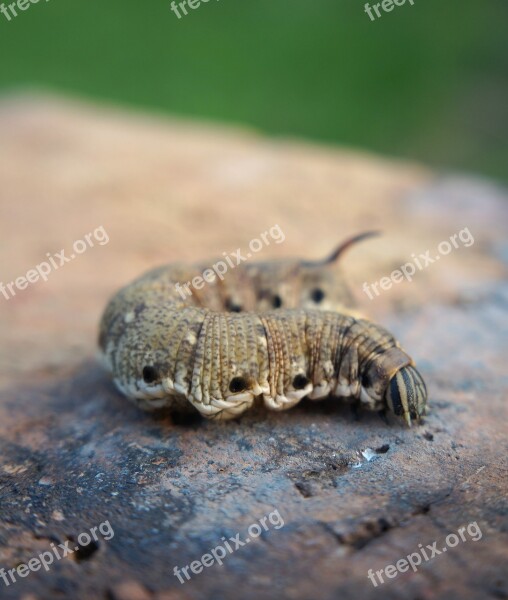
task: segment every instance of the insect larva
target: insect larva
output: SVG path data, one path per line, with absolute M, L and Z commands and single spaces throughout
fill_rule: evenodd
M 387 409 L 406 420 L 409 425 L 424 413 L 427 399 L 426 387 L 410 356 L 403 351 L 394 337 L 383 328 L 353 314 L 351 294 L 336 270 L 336 262 L 346 247 L 370 234 L 363 234 L 343 244 L 327 259 L 317 262 L 294 260 L 240 265 L 222 280 L 217 279 L 185 300 L 176 291 L 175 284 L 190 281 L 206 269 L 207 265 L 170 265 L 152 270 L 119 291 L 108 304 L 101 321 L 99 343 L 105 363 L 111 369 L 116 386 L 128 397 L 147 410 L 189 402 L 205 417 L 220 419 L 234 418 L 249 408 L 259 395 L 272 410 L 285 410 L 297 404 L 302 398 L 319 399 L 329 395 L 352 398 L 371 411 Z

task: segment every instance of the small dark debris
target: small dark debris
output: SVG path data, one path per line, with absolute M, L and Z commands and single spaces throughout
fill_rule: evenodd
M 75 559 L 78 563 L 90 559 L 99 549 L 99 542 L 94 540 L 93 539 L 90 543 L 85 546 L 83 546 L 78 543 L 77 545 L 77 549 L 74 554 Z

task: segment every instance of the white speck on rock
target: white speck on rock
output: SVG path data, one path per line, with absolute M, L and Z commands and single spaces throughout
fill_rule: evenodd
M 43 476 L 38 482 L 39 485 L 45 486 L 49 486 L 54 485 L 55 482 L 54 481 L 51 477 L 47 476 Z
M 362 456 L 369 462 L 376 456 L 377 456 L 377 453 L 373 450 L 370 448 L 366 448 L 365 450 L 361 451 Z

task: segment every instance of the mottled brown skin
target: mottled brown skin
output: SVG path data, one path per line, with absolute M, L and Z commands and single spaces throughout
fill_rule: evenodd
M 351 294 L 337 271 L 336 261 L 344 249 L 363 235 L 344 244 L 326 260 L 313 263 L 295 259 L 277 262 L 240 264 L 226 273 L 223 281 L 217 278 L 184 300 L 174 287 L 201 275 L 212 263 L 191 266 L 174 264 L 152 270 L 119 291 L 109 303 L 102 318 L 99 342 L 104 362 L 111 371 L 116 385 L 128 397 L 147 410 L 190 402 L 203 416 L 220 419 L 234 418 L 249 408 L 259 395 L 272 410 L 284 410 L 295 405 L 304 397 L 318 399 L 331 395 L 355 399 L 370 410 L 388 409 L 409 423 L 424 414 L 427 396 L 425 385 L 412 360 L 389 333 L 381 327 L 355 315 Z

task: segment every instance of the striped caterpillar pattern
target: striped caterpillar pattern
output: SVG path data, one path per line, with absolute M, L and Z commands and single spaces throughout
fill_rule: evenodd
M 176 286 L 204 273 L 208 265 L 171 264 L 148 272 L 119 291 L 108 304 L 101 320 L 99 342 L 103 362 L 110 371 L 119 390 L 143 409 L 150 410 L 168 406 L 182 407 L 189 403 L 205 417 L 217 419 L 235 418 L 249 408 L 259 396 L 271 410 L 286 410 L 306 397 L 314 401 L 330 395 L 353 400 L 369 410 L 387 410 L 405 419 L 408 426 L 425 412 L 427 393 L 425 385 L 411 358 L 389 332 L 354 312 L 352 296 L 337 269 L 337 261 L 345 249 L 371 233 L 351 238 L 323 261 L 285 260 L 276 262 L 243 264 L 183 300 Z

